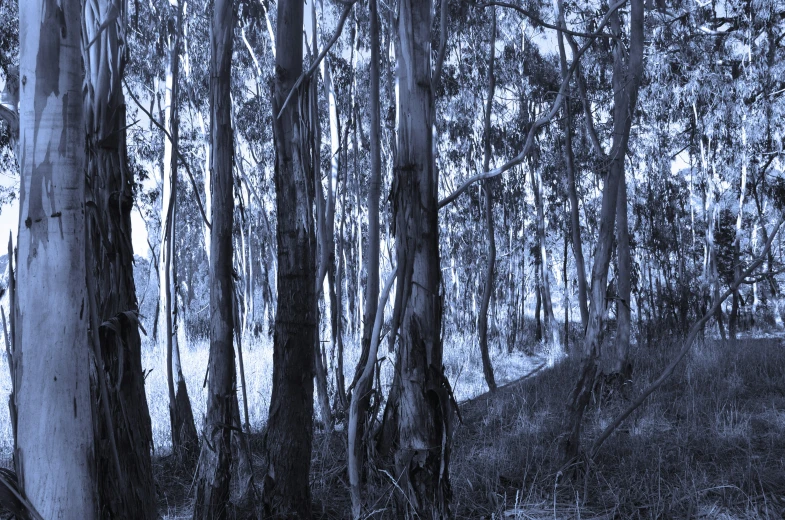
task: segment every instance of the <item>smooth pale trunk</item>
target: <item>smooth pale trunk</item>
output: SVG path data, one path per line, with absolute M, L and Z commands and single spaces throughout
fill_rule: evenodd
M 18 241 L 18 281 L 15 329 L 18 422 L 17 473 L 31 503 L 45 519 L 98 519 L 93 444 L 93 416 L 90 391 L 91 358 L 88 337 L 88 305 L 86 288 L 84 191 L 85 187 L 85 135 L 82 114 L 81 4 L 78 0 L 20 1 L 20 161 L 21 175 Z
M 544 199 L 541 174 L 540 170 L 532 167 L 530 171 L 534 195 L 537 218 L 537 246 L 539 250 L 540 262 L 538 267 L 540 276 L 542 303 L 546 333 L 545 341 L 548 347 L 547 352 L 550 363 L 559 358 L 563 351 L 559 339 L 559 327 L 554 315 L 550 286 L 550 270 L 546 242 L 544 206 Z
M 606 299 L 608 272 L 610 264 L 620 183 L 624 177 L 624 163 L 643 68 L 644 26 L 643 0 L 632 0 L 630 11 L 630 49 L 626 61 L 623 52 L 618 43 L 614 50 L 614 61 L 612 82 L 614 95 L 613 126 L 613 144 L 610 156 L 611 161 L 603 189 L 597 244 L 592 272 L 589 319 L 584 339 L 582 369 L 573 391 L 568 401 L 568 410 L 566 427 L 567 433 L 562 444 L 563 455 L 567 461 L 573 461 L 580 452 L 580 440 L 583 415 L 592 394 L 599 371 L 608 372 L 609 356 L 601 351 L 603 326 L 606 310 Z M 611 29 L 614 34 L 621 35 L 621 20 L 617 10 L 611 16 Z
M 362 473 L 364 469 L 365 442 L 364 438 L 366 417 L 371 395 L 370 391 L 375 371 L 376 355 L 371 353 L 372 335 L 377 318 L 379 293 L 380 235 L 379 208 L 381 189 L 381 141 L 380 42 L 378 9 L 377 0 L 369 0 L 371 62 L 369 68 L 370 150 L 370 173 L 368 199 L 368 235 L 366 261 L 366 294 L 361 344 L 361 354 L 356 369 L 352 386 L 356 385 L 349 412 L 347 459 L 353 518 L 361 519 L 363 504 Z M 342 197 L 344 214 L 346 206 L 346 187 L 344 187 Z M 341 277 L 338 276 L 338 287 L 341 288 Z M 341 220 L 341 241 L 344 224 Z
M 480 312 L 478 318 L 478 337 L 484 376 L 490 391 L 495 391 L 497 387 L 489 354 L 488 337 L 488 308 L 494 285 L 494 274 L 496 259 L 496 246 L 493 215 L 493 180 L 485 180 L 483 184 L 485 195 L 485 217 L 488 236 L 488 244 L 487 263 Z M 491 118 L 495 88 L 494 62 L 495 58 L 496 20 L 496 9 L 492 7 L 492 28 L 489 43 L 490 49 L 488 63 L 488 91 L 484 115 L 483 156 L 483 171 L 488 171 L 492 154 L 491 141 Z
M 164 158 L 162 172 L 161 242 L 159 268 L 159 287 L 161 322 L 163 327 L 162 344 L 165 356 L 169 401 L 172 447 L 177 454 L 191 460 L 199 446 L 191 405 L 181 367 L 179 345 L 174 330 L 174 324 L 176 304 L 174 293 L 176 270 L 173 264 L 176 260 L 175 238 L 176 198 L 178 179 L 178 171 L 177 150 L 179 138 L 179 120 L 177 108 L 179 93 L 178 79 L 179 75 L 179 58 L 180 36 L 182 30 L 183 2 L 177 2 L 177 5 L 169 7 L 173 14 L 173 22 L 174 33 L 169 35 L 169 55 L 166 65 L 164 103 L 164 123 L 171 138 L 164 138 Z

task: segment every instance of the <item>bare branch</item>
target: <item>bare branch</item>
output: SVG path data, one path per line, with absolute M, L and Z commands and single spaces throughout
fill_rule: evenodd
M 607 156 L 599 140 L 594 121 L 584 81 L 579 66 L 576 71 L 576 80 L 581 98 L 585 116 L 586 127 L 590 137 L 590 140 L 596 152 L 602 160 L 607 160 Z M 573 39 L 568 36 L 567 39 L 574 53 L 576 50 L 576 45 Z
M 466 180 L 451 194 L 439 202 L 440 209 L 454 201 L 459 196 L 470 186 L 476 182 L 498 176 L 524 161 L 530 151 L 534 141 L 534 136 L 539 129 L 549 123 L 559 110 L 564 100 L 571 76 L 578 66 L 580 58 L 599 36 L 609 21 L 611 14 L 621 7 L 626 4 L 627 0 L 621 0 L 611 6 L 598 24 L 597 33 L 588 40 L 584 46 L 574 53 L 572 65 L 563 80 L 556 98 L 547 114 L 535 121 L 530 128 L 522 151 L 516 156 L 501 166 L 492 170 L 478 174 Z
M 201 215 L 206 226 L 211 230 L 211 224 L 206 214 L 196 183 L 195 179 L 192 173 L 188 162 L 177 146 L 172 148 L 176 150 L 179 161 L 183 165 L 190 180 Z M 140 102 L 133 93 L 125 80 L 123 80 L 128 93 L 139 109 L 148 116 L 152 124 L 161 130 L 169 141 L 172 142 L 171 134 L 154 117 Z
M 587 33 L 569 30 L 565 28 L 561 29 L 559 26 L 546 22 L 530 11 L 516 4 L 496 0 L 476 5 L 479 7 L 484 7 L 497 6 L 512 9 L 528 18 L 537 25 L 554 30 L 560 30 L 565 34 L 573 36 L 577 36 L 591 38 L 604 37 L 616 39 L 614 35 L 606 33 L 601 33 L 601 27 L 596 33 Z
M 346 4 L 340 17 L 334 34 L 311 65 L 308 70 L 301 74 L 291 89 L 283 103 L 275 119 L 280 118 L 282 114 L 293 94 L 299 87 L 303 81 L 314 73 L 321 62 L 332 47 L 336 43 L 342 32 L 346 20 L 352 8 L 357 0 L 352 0 Z

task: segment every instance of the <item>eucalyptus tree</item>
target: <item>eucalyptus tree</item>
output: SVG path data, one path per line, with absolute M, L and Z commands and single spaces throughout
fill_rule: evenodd
M 18 414 L 16 460 L 18 478 L 29 500 L 43 518 L 99 518 L 98 485 L 94 462 L 94 415 L 91 395 L 91 354 L 100 357 L 100 346 L 89 353 L 90 296 L 85 281 L 85 132 L 82 101 L 81 2 L 74 0 L 20 2 L 20 85 L 20 144 L 21 192 L 18 237 L 18 279 L 15 310 L 15 392 Z
M 567 433 L 562 446 L 566 458 L 572 461 L 579 453 L 583 415 L 593 391 L 600 363 L 604 371 L 609 364 L 612 370 L 618 369 L 619 352 L 605 353 L 601 351 L 604 313 L 606 305 L 607 283 L 616 221 L 618 211 L 620 190 L 624 189 L 624 171 L 631 127 L 643 70 L 644 26 L 644 11 L 643 0 L 631 0 L 630 11 L 629 51 L 624 48 L 622 42 L 621 17 L 618 10 L 612 12 L 610 16 L 611 29 L 615 37 L 612 85 L 614 95 L 612 148 L 608 156 L 610 162 L 603 187 L 602 202 L 592 275 L 588 326 L 585 333 L 582 356 L 582 371 L 568 402 Z
M 483 181 L 483 186 L 485 194 L 485 219 L 488 236 L 488 251 L 486 272 L 478 320 L 478 336 L 484 376 L 490 391 L 495 391 L 497 387 L 489 354 L 488 341 L 488 308 L 494 285 L 494 277 L 496 258 L 496 246 L 493 211 L 493 179 Z M 492 152 L 491 141 L 491 120 L 496 82 L 494 70 L 496 52 L 497 23 L 495 7 L 491 7 L 492 13 L 492 22 L 489 43 L 489 52 L 487 77 L 488 87 L 484 116 L 483 133 L 483 171 L 488 171 L 490 164 Z
M 167 135 L 164 144 L 161 191 L 161 235 L 159 255 L 159 288 L 161 319 L 164 333 L 163 341 L 166 364 L 172 444 L 174 452 L 185 460 L 191 461 L 197 452 L 199 443 L 190 400 L 182 370 L 178 339 L 176 333 L 174 320 L 176 316 L 176 270 L 173 265 L 177 254 L 176 248 L 175 227 L 177 208 L 179 149 L 179 86 L 180 52 L 185 0 L 170 0 L 170 7 L 164 8 L 168 31 L 166 38 L 168 55 L 166 59 L 163 117 Z
M 443 348 L 441 335 L 442 299 L 440 294 L 441 272 L 439 255 L 438 182 L 433 153 L 434 92 L 444 58 L 446 4 L 442 4 L 440 25 L 441 41 L 434 72 L 431 62 L 431 35 L 432 1 L 400 0 L 398 11 L 398 130 L 397 155 L 395 159 L 392 201 L 398 275 L 393 333 L 397 338 L 397 355 L 395 381 L 384 419 L 384 428 L 392 433 L 393 458 L 398 489 L 404 491 L 398 505 L 406 516 L 428 516 L 440 518 L 449 516 L 451 494 L 449 470 L 454 404 L 442 364 Z
M 349 408 L 347 462 L 352 502 L 352 510 L 354 518 L 360 518 L 363 510 L 362 485 L 366 449 L 365 434 L 376 363 L 375 357 L 371 357 L 374 325 L 380 312 L 379 308 L 380 248 L 380 197 L 382 176 L 381 145 L 380 33 L 380 24 L 377 0 L 369 0 L 369 39 L 370 53 L 369 76 L 369 116 L 370 172 L 368 198 L 368 235 L 366 259 L 366 286 L 360 358 L 357 365 L 355 378 L 350 388 L 355 387 Z M 340 287 L 341 281 L 339 277 L 338 282 Z
M 579 307 L 582 329 L 586 328 L 588 321 L 587 287 L 583 249 L 583 244 L 581 236 L 580 211 L 576 183 L 576 172 L 575 157 L 573 147 L 573 120 L 571 106 L 571 102 L 567 101 L 563 106 L 564 159 L 566 174 L 566 185 L 570 207 L 570 227 L 578 290 Z M 568 68 L 563 31 L 567 29 L 564 10 L 563 0 L 557 0 L 559 28 L 557 32 L 559 52 L 560 69 L 562 81 L 568 80 Z M 586 118 L 590 117 L 592 113 L 590 109 L 586 111 Z M 570 86 L 566 94 L 570 96 Z
M 131 219 L 134 176 L 128 166 L 126 142 L 126 114 L 122 83 L 126 57 L 126 18 L 125 3 L 118 0 L 87 0 L 83 4 L 82 45 L 85 74 L 84 103 L 84 123 L 86 134 L 87 189 L 85 194 L 87 247 L 86 268 L 92 339 L 95 343 L 98 383 L 91 386 L 96 411 L 95 450 L 99 504 L 104 518 L 156 518 L 156 501 L 151 462 L 152 432 L 144 385 L 136 292 L 134 281 Z
M 233 335 L 234 305 L 232 272 L 233 268 L 232 237 L 234 214 L 233 136 L 231 114 L 231 69 L 234 22 L 233 0 L 216 0 L 213 6 L 212 27 L 210 34 L 210 133 L 211 137 L 212 203 L 210 253 L 210 299 L 211 317 L 210 336 L 209 387 L 193 519 L 216 519 L 229 517 L 228 507 L 231 458 L 231 426 L 236 423 L 234 415 L 236 408 Z
M 264 504 L 266 515 L 293 518 L 312 518 L 309 479 L 313 433 L 313 402 L 314 344 L 317 335 L 316 252 L 315 224 L 313 219 L 314 179 L 310 158 L 310 137 L 305 122 L 308 108 L 307 81 L 301 86 L 296 84 L 302 72 L 303 3 L 298 0 L 279 0 L 277 8 L 276 63 L 272 98 L 275 153 L 275 173 L 277 229 L 277 305 L 274 329 L 272 391 L 265 446 L 267 457 L 267 469 L 264 481 Z

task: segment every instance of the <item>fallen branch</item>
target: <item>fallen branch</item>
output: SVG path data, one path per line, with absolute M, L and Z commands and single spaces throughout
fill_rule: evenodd
M 710 319 L 715 316 L 722 303 L 737 289 L 741 282 L 763 263 L 769 251 L 780 228 L 785 220 L 785 215 L 780 217 L 763 249 L 759 255 L 750 265 L 713 304 L 700 320 L 693 325 L 678 354 L 655 381 L 650 385 L 631 403 L 629 407 L 607 426 L 592 446 L 588 458 L 593 459 L 604 442 L 622 422 L 646 400 L 650 395 L 664 384 L 689 351 L 695 339 L 701 330 Z

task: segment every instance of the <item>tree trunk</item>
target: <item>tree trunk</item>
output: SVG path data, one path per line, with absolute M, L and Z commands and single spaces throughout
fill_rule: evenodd
M 738 280 L 741 275 L 742 270 L 741 263 L 741 249 L 740 245 L 743 219 L 744 198 L 745 198 L 747 175 L 747 159 L 746 148 L 747 142 L 746 129 L 742 122 L 742 163 L 740 185 L 739 206 L 737 216 L 735 235 L 733 247 L 734 280 Z M 738 333 L 739 312 L 740 292 L 737 284 L 732 295 L 732 310 L 729 319 L 729 335 L 731 339 L 736 340 Z M 747 118 L 743 117 L 743 121 Z
M 361 517 L 363 504 L 362 499 L 362 474 L 365 466 L 366 438 L 365 432 L 366 416 L 370 401 L 376 362 L 375 355 L 372 363 L 369 362 L 374 324 L 378 311 L 380 267 L 380 218 L 381 170 L 380 47 L 379 18 L 377 0 L 369 0 L 370 34 L 369 106 L 370 114 L 370 167 L 369 190 L 367 199 L 368 209 L 368 227 L 365 304 L 361 345 L 361 352 L 350 389 L 354 387 L 355 391 L 350 402 L 349 418 L 348 465 L 353 516 L 356 520 Z M 343 220 L 340 227 L 343 231 Z M 346 192 L 344 185 L 344 200 Z
M 558 324 L 554 316 L 550 286 L 550 269 L 548 265 L 548 257 L 546 243 L 544 201 L 541 173 L 539 169 L 531 166 L 530 173 L 537 217 L 537 245 L 539 262 L 537 266 L 539 276 L 541 297 L 544 314 L 545 342 L 547 346 L 547 352 L 549 359 L 555 359 L 561 355 L 562 350 L 559 340 Z
M 568 236 L 567 229 L 565 229 L 563 255 L 562 274 L 564 286 L 563 300 L 564 316 L 564 346 L 565 352 L 569 352 L 570 345 L 569 344 L 570 316 L 570 306 L 568 266 Z
M 164 157 L 162 187 L 162 209 L 161 213 L 162 233 L 159 268 L 161 311 L 166 315 L 161 321 L 164 327 L 163 341 L 165 349 L 171 429 L 172 449 L 175 454 L 190 465 L 195 457 L 198 447 L 198 438 L 187 388 L 181 369 L 179 350 L 173 324 L 176 302 L 173 301 L 173 269 L 172 264 L 176 251 L 174 238 L 176 205 L 179 127 L 177 104 L 179 97 L 178 81 L 180 36 L 182 31 L 182 19 L 183 3 L 178 1 L 176 6 L 171 7 L 174 19 L 171 24 L 174 30 L 169 36 L 169 58 L 167 62 L 164 119 L 170 138 L 164 140 Z
M 20 117 L 20 210 L 18 234 L 18 281 L 15 330 L 18 420 L 17 428 L 16 473 L 29 501 L 43 518 L 99 519 L 94 444 L 94 423 L 91 400 L 91 361 L 88 345 L 89 312 L 85 312 L 88 296 L 86 288 L 84 196 L 85 190 L 85 129 L 83 125 L 82 87 L 83 83 L 80 34 L 81 18 L 80 2 L 73 0 L 20 2 Z
M 478 319 L 478 335 L 484 376 L 490 391 L 495 391 L 497 387 L 489 354 L 488 340 L 487 336 L 488 328 L 488 308 L 491 295 L 493 291 L 496 256 L 496 247 L 493 216 L 493 179 L 484 180 L 486 222 L 488 237 L 488 252 L 485 282 Z M 495 8 L 491 6 L 492 12 L 492 25 L 490 41 L 490 52 L 488 66 L 488 92 L 484 117 L 484 148 L 483 171 L 489 171 L 491 152 L 491 116 L 495 91 L 495 77 L 494 72 L 496 29 L 496 17 Z
M 86 199 L 93 209 L 87 216 L 87 237 L 93 263 L 87 266 L 88 275 L 95 278 L 95 308 L 98 321 L 102 324 L 98 329 L 103 365 L 97 372 L 101 378 L 106 374 L 108 395 L 95 394 L 93 398 L 95 409 L 100 410 L 99 401 L 107 400 L 112 423 L 102 414 L 97 417 L 95 433 L 98 494 L 102 518 L 157 518 L 156 497 L 150 455 L 152 435 L 141 361 L 141 342 L 138 327 L 138 311 L 133 274 L 133 251 L 130 213 L 133 205 L 133 174 L 128 168 L 126 153 L 125 104 L 120 75 L 108 73 L 111 66 L 118 65 L 121 71 L 125 60 L 125 5 L 117 0 L 91 0 L 85 3 L 82 45 L 85 70 L 84 109 L 88 183 Z M 102 31 L 100 26 L 113 10 L 121 15 Z M 122 479 L 117 474 L 112 443 L 117 449 Z
M 278 259 L 277 285 L 278 292 L 274 339 L 272 392 L 266 440 L 268 464 L 264 485 L 264 503 L 266 515 L 291 518 L 311 518 L 311 501 L 309 481 L 313 428 L 313 386 L 314 364 L 313 348 L 317 337 L 316 242 L 313 218 L 313 173 L 310 169 L 308 129 L 301 123 L 308 114 L 300 114 L 301 99 L 305 94 L 307 102 L 307 84 L 295 91 L 284 108 L 283 104 L 302 70 L 303 3 L 298 0 L 278 0 L 277 50 L 273 100 L 273 126 L 276 155 L 275 165 Z
M 631 367 L 629 363 L 629 356 L 631 325 L 631 286 L 630 282 L 631 262 L 630 244 L 628 224 L 627 192 L 625 176 L 623 172 L 619 182 L 619 191 L 617 200 L 616 223 L 617 227 L 616 232 L 618 266 L 617 289 L 618 293 L 616 302 L 617 310 L 617 330 L 612 352 L 607 353 L 611 374 L 620 374 L 625 381 L 631 374 Z
M 563 454 L 569 462 L 580 454 L 580 438 L 583 414 L 588 404 L 598 370 L 598 363 L 601 357 L 602 330 L 606 304 L 607 281 L 614 233 L 620 182 L 624 175 L 624 161 L 643 68 L 644 24 L 643 0 L 632 0 L 630 12 L 630 42 L 629 55 L 625 61 L 623 48 L 618 43 L 614 49 L 613 85 L 614 97 L 613 124 L 614 128 L 610 167 L 604 184 L 597 243 L 592 274 L 590 308 L 582 355 L 583 370 L 568 402 L 567 435 L 562 446 Z M 611 16 L 611 29 L 616 35 L 621 35 L 621 20 L 617 10 Z
M 365 444 L 362 438 L 365 426 L 368 405 L 373 384 L 373 376 L 375 368 L 385 304 L 397 272 L 393 272 L 387 281 L 379 303 L 381 309 L 377 304 L 377 314 L 374 319 L 370 351 L 356 387 L 355 397 L 350 403 L 348 427 L 347 469 L 349 474 L 352 505 L 352 513 L 355 520 L 362 518 L 363 509 L 362 490 L 362 466 Z
M 214 5 L 210 41 L 210 111 L 212 173 L 213 177 L 210 254 L 210 344 L 209 383 L 195 504 L 193 519 L 228 519 L 229 491 L 231 460 L 231 427 L 234 423 L 234 409 L 236 398 L 234 389 L 235 375 L 233 338 L 234 304 L 232 277 L 232 237 L 234 202 L 233 193 L 233 142 L 231 122 L 231 66 L 234 20 L 232 0 L 216 0 Z
M 398 146 L 392 195 L 398 275 L 397 291 L 402 293 L 402 301 L 398 351 L 400 370 L 398 404 L 395 411 L 395 475 L 400 476 L 397 487 L 406 495 L 398 500 L 402 516 L 411 517 L 445 518 L 450 516 L 451 491 L 449 477 L 449 465 L 455 404 L 442 365 L 441 323 L 442 309 L 438 214 L 438 182 L 433 159 L 433 122 L 434 104 L 431 86 L 431 1 L 400 0 L 398 15 L 399 42 L 398 55 L 399 114 Z
M 578 287 L 578 296 L 582 327 L 585 331 L 588 322 L 587 285 L 585 271 L 585 263 L 582 246 L 580 220 L 580 211 L 576 186 L 574 158 L 572 143 L 572 116 L 570 106 L 570 88 L 566 93 L 567 99 L 563 105 L 564 119 L 563 127 L 564 135 L 564 151 L 567 174 L 567 188 L 570 205 L 570 220 L 573 251 L 575 258 Z M 560 64 L 562 80 L 567 76 L 568 70 L 562 30 L 558 34 L 558 40 L 560 56 Z M 558 0 L 560 26 L 566 28 L 564 16 L 563 0 Z
M 539 343 L 543 338 L 542 330 L 543 330 L 541 317 L 542 301 L 541 275 L 539 255 L 539 247 L 536 253 L 535 251 L 535 259 L 534 263 L 535 275 L 535 341 Z
M 337 109 L 332 95 L 333 103 L 328 107 L 331 141 L 331 168 L 326 201 L 324 194 L 321 175 L 321 146 L 322 140 L 319 108 L 318 80 L 310 82 L 308 92 L 309 100 L 310 136 L 312 142 L 314 179 L 316 196 L 316 231 L 318 254 L 318 272 L 316 280 L 317 307 L 322 296 L 326 307 L 327 297 L 323 290 L 325 276 L 331 268 L 331 259 L 334 259 L 334 201 L 332 189 L 333 168 L 337 171 Z M 322 422 L 326 431 L 331 431 L 334 425 L 334 420 L 329 398 L 327 364 L 321 341 L 321 326 L 317 326 L 317 336 L 314 346 L 316 387 Z M 318 37 L 316 1 L 311 3 L 311 13 L 312 53 L 314 57 L 318 55 Z M 329 101 L 331 86 L 326 85 L 329 81 L 329 69 L 322 60 L 325 88 L 325 96 Z
M 320 296 L 324 296 L 325 304 L 327 299 L 323 292 L 323 283 L 330 257 L 331 231 L 328 230 L 326 221 L 328 212 L 326 207 L 329 203 L 324 198 L 320 169 L 321 159 L 321 127 L 319 123 L 317 81 L 312 81 L 307 92 L 309 101 L 307 105 L 309 110 L 311 148 L 313 154 L 314 182 L 316 209 L 316 227 L 317 247 L 319 251 L 318 260 L 318 271 L 315 289 L 318 310 L 320 306 Z M 328 385 L 327 366 L 321 341 L 321 327 L 317 325 L 317 332 L 313 346 L 314 352 L 314 374 L 322 424 L 327 431 L 331 431 L 334 425 L 334 420 L 330 403 Z M 316 10 L 312 7 L 313 33 L 313 42 L 316 47 Z M 317 316 L 317 323 L 321 320 Z

